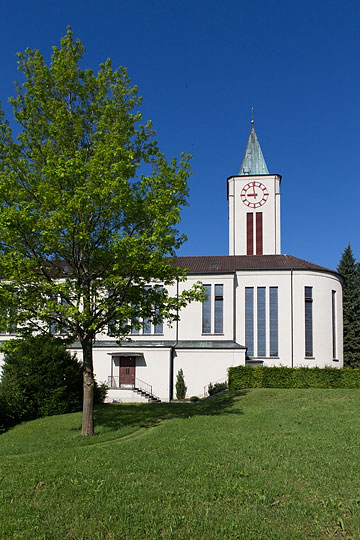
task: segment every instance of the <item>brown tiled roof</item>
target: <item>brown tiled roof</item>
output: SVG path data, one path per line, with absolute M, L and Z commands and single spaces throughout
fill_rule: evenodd
M 306 270 L 310 270 L 328 272 L 338 275 L 335 271 L 329 269 L 296 257 L 289 255 L 257 255 L 255 256 L 199 256 L 177 257 L 175 260 L 177 265 L 183 269 L 187 269 L 189 274 L 205 274 L 232 273 L 238 270 Z

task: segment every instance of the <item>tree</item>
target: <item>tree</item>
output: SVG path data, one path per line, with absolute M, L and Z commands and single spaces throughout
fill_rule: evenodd
M 4 361 L 1 385 L 1 395 L 4 400 L 13 424 L 23 421 L 40 417 L 77 411 L 81 409 L 82 397 L 82 366 L 75 356 L 69 353 L 62 341 L 53 337 L 44 335 L 39 335 L 25 339 L 14 339 L 3 344 Z
M 344 365 L 348 367 L 360 367 L 360 275 L 359 266 L 356 262 L 350 244 L 349 244 L 344 251 L 340 260 L 337 270 L 344 278 L 343 291 L 343 314 L 344 336 Z
M 79 340 L 83 351 L 84 381 L 82 435 L 93 435 L 93 398 L 94 386 L 92 349 L 95 338 L 111 324 L 112 334 L 120 339 L 128 334 L 132 326 L 139 326 L 139 319 L 166 320 L 170 322 L 178 318 L 178 311 L 190 301 L 203 298 L 200 284 L 174 298 L 169 295 L 167 286 L 187 276 L 174 263 L 175 251 L 186 239 L 177 229 L 181 207 L 187 203 L 189 170 L 188 155 L 168 162 L 158 148 L 150 122 L 143 126 L 138 108 L 142 102 L 123 67 L 113 70 L 110 59 L 100 65 L 98 73 L 79 67 L 85 49 L 69 28 L 58 47 L 54 47 L 49 67 L 39 51 L 28 49 L 19 56 L 19 70 L 24 74 L 24 83 L 17 85 L 17 96 L 11 99 L 18 132 L 16 140 L 2 112 L 0 119 L 0 273 L 6 279 L 1 283 L 0 298 L 2 320 L 7 329 L 16 323 L 22 334 L 47 331 L 49 327 L 65 334 L 67 340 Z M 165 285 L 148 287 L 149 282 Z
M 182 369 L 180 369 L 177 374 L 176 387 L 176 393 L 177 399 L 184 399 L 186 394 L 187 388 L 185 384 L 184 374 Z

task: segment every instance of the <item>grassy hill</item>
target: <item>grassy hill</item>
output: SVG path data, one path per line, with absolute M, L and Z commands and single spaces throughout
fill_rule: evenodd
M 161 539 L 244 539 L 249 540 L 360 539 L 360 390 L 299 390 L 253 389 L 234 395 L 228 394 L 197 404 L 105 405 L 96 410 L 96 437 L 84 440 L 80 435 L 81 415 L 74 414 L 45 418 L 23 424 L 0 436 L 0 540 L 81 540 L 104 539 L 134 540 Z

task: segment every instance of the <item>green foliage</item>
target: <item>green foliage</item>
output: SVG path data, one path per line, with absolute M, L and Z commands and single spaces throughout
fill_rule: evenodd
M 3 344 L 4 361 L 1 386 L 0 388 L 1 398 L 6 404 L 7 418 L 7 425 L 39 417 L 76 411 L 81 409 L 82 399 L 82 367 L 79 361 L 66 350 L 65 346 L 60 340 L 47 336 L 38 336 L 25 339 L 13 340 Z
M 20 132 L 17 140 L 13 138 L 9 124 L 0 116 L 0 273 L 10 279 L 0 288 L 3 322 L 7 328 L 15 322 L 20 322 L 23 330 L 39 330 L 39 320 L 54 326 L 82 342 L 93 338 L 96 333 L 106 330 L 110 322 L 114 336 L 124 336 L 143 318 L 175 320 L 178 309 L 197 296 L 199 287 L 181 294 L 179 299 L 168 296 L 167 287 L 146 288 L 146 284 L 155 280 L 167 285 L 186 276 L 172 262 L 171 257 L 185 240 L 176 228 L 180 218 L 180 208 L 187 204 L 189 169 L 188 156 L 168 162 L 158 148 L 150 122 L 142 126 L 139 109 L 141 101 L 124 68 L 113 70 L 110 60 L 100 65 L 98 73 L 79 68 L 85 48 L 69 29 L 59 48 L 54 46 L 50 67 L 46 65 L 40 51 L 29 49 L 19 56 L 19 67 L 26 81 L 17 87 L 17 96 L 11 100 Z
M 155 322 L 177 320 L 179 310 L 194 299 L 202 300 L 203 292 L 200 283 L 176 296 L 169 296 L 167 286 L 185 279 L 185 272 L 175 265 L 172 258 L 186 238 L 179 233 L 180 209 L 187 204 L 189 168 L 189 155 L 168 162 L 158 148 L 151 122 L 143 124 L 140 111 L 141 100 L 136 86 L 132 86 L 125 68 L 113 69 L 109 59 L 100 65 L 97 73 L 80 67 L 85 49 L 69 28 L 58 47 L 54 47 L 49 66 L 38 50 L 28 49 L 18 56 L 24 83 L 16 85 L 17 96 L 10 99 L 17 124 L 15 138 L 0 109 L 0 274 L 8 278 L 0 286 L 0 322 L 2 329 L 9 330 L 16 323 L 23 334 L 53 329 L 81 342 L 88 399 L 83 401 L 90 407 L 84 416 L 90 424 L 93 381 L 92 376 L 92 344 L 96 335 L 111 326 L 112 334 L 119 338 L 126 336 L 133 326 L 139 327 L 143 318 Z M 164 287 L 146 287 L 151 282 L 162 283 Z
M 190 402 L 196 402 L 200 401 L 200 398 L 197 396 L 191 396 L 190 398 Z
M 94 402 L 95 404 L 99 404 L 104 403 L 108 390 L 109 387 L 105 383 L 101 383 L 99 386 L 95 381 L 94 398 Z
M 277 367 L 251 366 L 238 366 L 229 368 L 229 389 L 233 391 L 248 388 L 360 388 L 360 369 L 352 369 L 346 368 L 342 369 L 330 368 L 299 368 Z
M 214 395 L 220 392 L 227 390 L 228 386 L 227 382 L 225 381 L 223 382 L 218 382 L 213 384 L 210 382 L 208 386 L 208 394 L 210 395 Z
M 359 265 L 355 260 L 350 244 L 349 244 L 343 253 L 340 261 L 337 270 L 344 278 L 343 291 L 343 308 L 344 342 L 343 346 L 344 358 L 344 365 L 348 367 L 355 367 L 360 368 L 360 276 Z
M 178 400 L 184 399 L 186 394 L 187 388 L 185 384 L 184 376 L 183 371 L 184 370 L 180 369 L 177 374 L 176 385 L 175 384 L 176 390 L 176 395 Z
M 3 386 L 1 380 L 0 382 L 0 434 L 5 431 L 15 423 L 10 410 L 9 409 L 6 399 L 4 395 Z

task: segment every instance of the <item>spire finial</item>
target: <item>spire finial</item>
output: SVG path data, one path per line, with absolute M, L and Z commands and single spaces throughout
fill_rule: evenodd
M 253 128 L 254 125 L 254 109 L 255 108 L 251 107 L 251 124 Z

